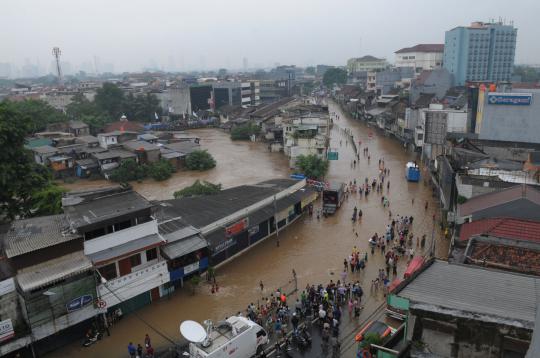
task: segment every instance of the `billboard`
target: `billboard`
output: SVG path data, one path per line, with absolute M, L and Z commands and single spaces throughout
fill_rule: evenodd
M 248 218 L 244 218 L 240 220 L 231 225 L 227 226 L 225 229 L 225 238 L 229 238 L 243 231 L 249 226 L 249 222 Z
M 491 105 L 516 105 L 521 106 L 526 105 L 530 105 L 532 101 L 532 93 L 502 93 L 492 92 L 488 94 L 488 98 L 487 102 Z

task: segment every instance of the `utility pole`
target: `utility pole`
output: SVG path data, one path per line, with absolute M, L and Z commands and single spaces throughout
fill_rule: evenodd
M 273 198 L 274 210 L 274 220 L 276 227 L 276 246 L 278 247 L 280 246 L 279 239 L 279 227 L 277 217 L 277 209 L 276 196 L 275 194 Z
M 52 49 L 52 53 L 55 59 L 57 72 L 57 77 L 58 85 L 61 86 L 63 85 L 62 73 L 61 70 L 60 59 L 61 51 L 59 47 L 55 47 Z

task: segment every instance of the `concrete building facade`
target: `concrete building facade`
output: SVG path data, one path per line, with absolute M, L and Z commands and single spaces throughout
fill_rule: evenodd
M 538 113 L 540 113 L 540 90 L 536 89 L 515 89 L 509 92 L 488 92 L 487 89 L 480 89 L 477 110 L 475 131 L 478 135 L 479 139 L 540 144 L 540 121 L 538 121 Z
M 417 73 L 421 72 L 423 70 L 430 70 L 442 67 L 444 48 L 444 44 L 419 44 L 415 46 L 407 48 L 403 48 L 395 52 L 395 67 L 413 67 Z
M 377 58 L 371 55 L 367 55 L 359 58 L 352 58 L 347 61 L 347 69 L 350 74 L 363 71 L 379 71 L 384 69 L 389 66 L 385 58 Z
M 493 23 L 474 22 L 469 26 L 460 26 L 446 32 L 443 62 L 443 66 L 454 76 L 455 84 L 460 86 L 469 81 L 510 81 L 513 70 L 517 33 L 517 29 L 510 25 L 506 25 L 501 22 Z

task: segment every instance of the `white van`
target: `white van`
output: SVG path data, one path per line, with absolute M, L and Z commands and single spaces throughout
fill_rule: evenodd
M 264 348 L 264 345 L 268 343 L 268 337 L 266 331 L 260 326 L 254 322 L 246 318 L 237 316 L 231 316 L 227 320 L 218 322 L 211 330 L 205 341 L 201 343 L 190 343 L 189 348 L 190 356 L 194 358 L 226 358 L 247 358 L 255 356 L 261 353 Z

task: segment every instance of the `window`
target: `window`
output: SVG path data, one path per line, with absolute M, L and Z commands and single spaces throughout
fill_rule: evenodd
M 116 263 L 112 263 L 105 266 L 99 268 L 98 270 L 101 276 L 107 280 L 111 280 L 117 277 Z
M 141 257 L 139 253 L 130 257 L 131 268 L 137 266 L 141 264 Z
M 146 260 L 149 261 L 155 260 L 157 257 L 157 248 L 153 248 L 146 251 Z

